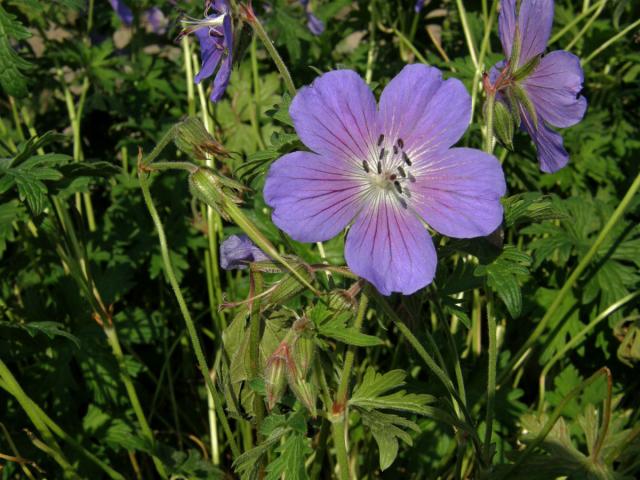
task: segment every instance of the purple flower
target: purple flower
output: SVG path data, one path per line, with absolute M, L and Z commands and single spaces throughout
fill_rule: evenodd
M 462 136 L 470 122 L 471 100 L 462 83 L 455 79 L 443 80 L 439 70 L 425 65 L 408 65 L 383 89 L 378 108 L 373 94 L 364 81 L 353 71 L 341 70 L 326 73 L 298 92 L 290 107 L 290 114 L 299 137 L 311 151 L 298 151 L 285 155 L 272 164 L 266 180 L 264 195 L 267 204 L 273 208 L 273 222 L 297 241 L 312 242 L 329 240 L 351 224 L 345 247 L 345 258 L 352 271 L 371 282 L 382 293 L 387 295 L 394 291 L 410 294 L 430 283 L 434 277 L 437 261 L 435 249 L 425 223 L 438 232 L 452 237 L 467 238 L 488 235 L 501 224 L 503 212 L 499 199 L 505 192 L 505 180 L 500 164 L 492 155 L 468 148 L 451 148 Z
M 241 269 L 246 269 L 249 263 L 269 260 L 269 257 L 252 242 L 247 235 L 232 235 L 223 241 L 220 247 L 220 264 L 222 268 L 226 270 Z
M 417 0 L 415 4 L 414 9 L 416 13 L 420 13 L 420 12 L 425 4 L 426 0 Z
M 227 88 L 231 74 L 233 41 L 231 12 L 228 0 L 211 0 L 206 3 L 205 18 L 200 20 L 189 20 L 184 22 L 187 26 L 180 36 L 195 33 L 200 43 L 202 62 L 201 69 L 195 77 L 195 83 L 199 84 L 202 80 L 211 77 L 216 73 L 210 99 L 214 103 L 220 100 Z M 213 14 L 208 14 L 209 10 L 213 10 Z
M 143 17 L 146 22 L 150 25 L 152 31 L 158 35 L 162 35 L 166 33 L 168 24 L 168 20 L 167 19 L 160 8 L 156 7 L 152 7 L 144 12 Z
M 307 20 L 307 26 L 311 33 L 317 36 L 321 35 L 324 31 L 324 25 L 322 21 L 311 12 L 310 7 L 309 0 L 300 0 L 300 4 L 303 6 Z
M 109 0 L 110 3 L 113 9 L 124 24 L 130 26 L 133 22 L 134 17 L 131 10 L 124 1 L 118 0 Z
M 499 36 L 507 59 L 495 65 L 490 73 L 491 88 L 497 91 L 497 100 L 504 103 L 520 121 L 522 128 L 528 132 L 536 146 L 541 171 L 552 173 L 567 165 L 569 157 L 563 146 L 562 137 L 548 126 L 567 127 L 577 124 L 583 117 L 587 106 L 586 98 L 580 95 L 584 76 L 579 60 L 575 55 L 565 51 L 554 51 L 546 55 L 544 53 L 551 31 L 554 12 L 554 0 L 522 0 L 520 10 L 516 14 L 516 0 L 502 0 L 499 18 Z

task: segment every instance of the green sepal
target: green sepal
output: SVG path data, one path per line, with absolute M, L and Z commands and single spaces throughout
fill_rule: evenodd
M 501 102 L 495 102 L 494 107 L 494 122 L 493 126 L 495 135 L 502 145 L 503 145 L 512 152 L 513 150 L 514 121 L 512 112 Z
M 511 89 L 518 104 L 522 106 L 529 115 L 533 123 L 534 128 L 537 129 L 538 127 L 538 119 L 536 111 L 534 106 L 527 94 L 525 90 L 519 84 L 513 84 Z
M 537 55 L 532 58 L 524 65 L 519 68 L 513 72 L 512 77 L 513 81 L 519 81 L 529 76 L 535 69 L 539 64 L 541 60 L 542 56 L 541 55 Z
M 522 42 L 518 23 L 516 22 L 514 34 L 514 40 L 512 45 L 511 54 L 508 61 L 509 71 L 512 72 L 516 69 L 518 69 L 519 62 L 521 51 Z

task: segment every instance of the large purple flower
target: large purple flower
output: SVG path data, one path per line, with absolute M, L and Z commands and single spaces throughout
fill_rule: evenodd
M 434 277 L 437 261 L 435 249 L 425 223 L 442 234 L 460 238 L 488 235 L 500 225 L 503 213 L 499 199 L 505 192 L 505 181 L 501 167 L 495 157 L 477 150 L 465 148 L 451 148 L 465 132 L 470 120 L 471 100 L 462 83 L 455 79 L 443 80 L 439 70 L 425 65 L 408 65 L 383 89 L 378 108 L 373 94 L 366 84 L 355 72 L 347 70 L 332 71 L 317 78 L 311 86 L 301 89 L 291 104 L 290 113 L 300 139 L 311 151 L 297 151 L 281 157 L 271 167 L 266 180 L 264 194 L 267 204 L 273 208 L 273 222 L 297 241 L 312 242 L 329 240 L 351 224 L 345 247 L 346 261 L 353 272 L 373 283 L 380 292 L 387 295 L 394 291 L 410 294 L 430 283 Z
M 587 105 L 586 97 L 580 95 L 583 81 L 583 71 L 577 56 L 565 51 L 556 51 L 543 55 L 551 32 L 554 10 L 554 0 L 521 0 L 520 12 L 516 12 L 516 0 L 502 0 L 499 18 L 499 36 L 507 59 L 494 66 L 490 74 L 492 86 L 497 92 L 497 99 L 511 109 L 535 143 L 541 170 L 545 172 L 555 172 L 567 164 L 569 156 L 563 146 L 562 137 L 548 126 L 569 127 L 579 122 L 584 116 Z
M 231 11 L 228 0 L 208 0 L 206 3 L 205 18 L 193 21 L 189 20 L 184 22 L 187 26 L 180 35 L 195 33 L 200 43 L 202 64 L 199 72 L 195 77 L 195 83 L 198 84 L 205 79 L 215 75 L 212 91 L 210 97 L 211 102 L 216 102 L 221 99 L 228 85 L 232 68 L 232 57 L 233 41 Z M 209 14 L 210 9 L 215 13 Z

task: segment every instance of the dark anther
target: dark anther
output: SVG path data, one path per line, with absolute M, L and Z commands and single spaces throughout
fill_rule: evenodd
M 385 157 L 386 151 L 384 148 L 382 148 L 379 155 L 379 159 L 381 160 Z
M 380 161 L 378 161 L 377 164 L 377 170 L 378 174 L 381 174 L 382 172 L 382 165 Z
M 394 185 L 398 193 L 402 194 L 402 188 L 399 182 L 396 180 L 395 182 L 394 180 Z
M 411 160 L 405 152 L 403 152 L 403 161 L 409 166 L 413 165 L 412 164 Z
M 396 180 L 397 176 L 395 174 L 391 174 L 389 178 L 392 181 Z
M 414 183 L 416 180 L 414 176 L 410 173 L 409 172 L 408 177 L 410 181 L 410 182 Z
M 369 166 L 366 160 L 365 159 L 362 163 L 363 168 L 366 173 L 369 173 L 370 171 Z
M 404 147 L 404 143 L 402 139 L 400 137 L 397 141 L 397 144 L 400 149 L 403 149 Z
M 397 155 L 398 153 L 398 147 L 394 145 L 393 147 L 393 151 L 394 155 Z
M 402 207 L 406 209 L 408 208 L 407 202 L 402 198 L 400 198 L 399 201 Z
M 381 134 L 378 139 L 378 141 L 377 145 L 380 147 L 384 140 L 384 135 L 382 134 Z
M 398 166 L 398 171 L 402 177 L 406 177 L 406 173 L 402 167 L 403 166 Z

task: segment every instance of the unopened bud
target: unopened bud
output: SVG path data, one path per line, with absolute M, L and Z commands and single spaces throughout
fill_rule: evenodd
M 513 72 L 512 79 L 515 81 L 519 81 L 528 77 L 536 68 L 540 62 L 541 58 L 541 55 L 536 55 L 527 62 L 527 63 Z
M 189 187 L 193 196 L 215 209 L 223 218 L 230 220 L 225 211 L 225 206 L 231 203 L 239 204 L 242 200 L 235 194 L 245 189 L 242 184 L 235 181 L 215 174 L 211 169 L 204 167 L 200 167 L 189 175 Z
M 305 379 L 313 362 L 315 350 L 315 343 L 310 334 L 304 334 L 297 338 L 293 346 L 293 360 L 300 378 Z
M 268 410 L 272 410 L 282 397 L 285 391 L 287 383 L 287 371 L 290 361 L 289 346 L 284 340 L 267 361 L 265 369 L 265 385 L 267 397 Z
M 206 129 L 200 120 L 194 117 L 189 117 L 175 125 L 174 144 L 183 152 L 192 158 L 202 160 L 206 159 L 207 155 L 224 156 L 228 156 L 228 153 L 221 144 L 216 141 Z
M 317 415 L 317 410 L 316 406 L 317 400 L 317 393 L 315 387 L 310 383 L 305 380 L 299 379 L 290 379 L 289 386 L 296 397 L 305 407 L 314 419 Z
M 511 86 L 511 90 L 515 98 L 519 105 L 521 105 L 528 114 L 534 127 L 537 129 L 538 127 L 538 118 L 537 113 L 535 107 L 524 89 L 520 85 L 516 83 Z
M 500 101 L 494 103 L 494 121 L 493 126 L 494 132 L 499 141 L 507 148 L 512 151 L 513 149 L 514 121 L 512 112 Z
M 269 303 L 276 304 L 281 304 L 291 299 L 305 288 L 298 278 L 295 277 L 291 274 L 287 274 L 275 285 L 272 292 L 269 296 Z M 293 267 L 298 274 L 310 284 L 313 280 L 313 273 L 307 265 L 303 263 L 299 263 Z

